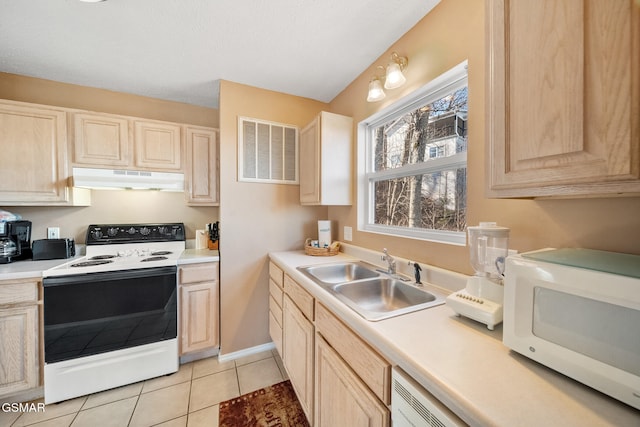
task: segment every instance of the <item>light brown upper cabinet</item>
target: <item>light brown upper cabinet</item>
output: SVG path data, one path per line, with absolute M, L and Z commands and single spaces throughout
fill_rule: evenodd
M 488 197 L 590 196 L 640 192 L 640 5 L 634 0 L 603 1 L 599 0 L 536 0 L 488 0 L 487 5 L 487 189 Z
M 135 120 L 134 124 L 135 134 L 135 166 L 148 169 L 176 171 L 182 169 L 181 126 L 177 124 L 152 121 Z
M 219 204 L 218 161 L 218 133 L 216 129 L 190 126 L 185 127 L 186 149 L 185 190 L 187 205 L 208 206 L 215 206 Z
M 321 112 L 314 120 L 304 127 L 300 133 L 299 162 L 300 200 L 302 205 L 352 205 L 353 147 L 353 118 L 327 112 Z
M 74 203 L 74 193 L 68 186 L 67 125 L 66 111 L 41 105 L 31 104 L 1 100 L 0 105 L 0 145 L 2 152 L 0 159 L 0 205 L 69 205 Z
M 124 117 L 104 114 L 76 113 L 74 117 L 74 161 L 78 164 L 100 166 L 127 167 L 130 162 L 130 148 L 129 121 Z
M 175 123 L 149 120 L 103 113 L 83 112 L 77 112 L 73 113 L 74 137 L 74 144 L 73 163 L 78 166 L 101 167 L 125 169 L 137 169 L 174 172 L 180 171 L 184 167 L 182 159 L 182 125 Z

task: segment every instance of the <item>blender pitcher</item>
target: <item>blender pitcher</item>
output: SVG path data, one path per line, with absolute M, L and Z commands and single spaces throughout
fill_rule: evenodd
M 447 297 L 446 302 L 455 312 L 459 316 L 464 316 L 486 324 L 488 329 L 493 330 L 496 325 L 502 322 L 503 316 L 503 290 L 502 277 L 504 272 L 505 260 L 508 254 L 508 246 L 509 228 L 497 226 L 495 222 L 482 222 L 477 226 L 467 227 L 469 240 L 470 262 L 475 271 L 474 275 L 468 278 L 465 289 L 454 293 Z

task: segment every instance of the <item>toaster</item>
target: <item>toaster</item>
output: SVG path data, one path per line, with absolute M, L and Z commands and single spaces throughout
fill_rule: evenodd
M 34 240 L 32 244 L 33 260 L 65 259 L 75 256 L 75 243 L 73 239 L 65 238 L 60 239 L 48 239 Z

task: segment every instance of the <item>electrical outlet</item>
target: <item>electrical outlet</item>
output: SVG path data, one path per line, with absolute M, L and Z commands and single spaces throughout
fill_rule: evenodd
M 352 241 L 352 227 L 348 226 L 344 226 L 343 233 L 343 237 L 345 241 Z
M 47 238 L 50 239 L 56 239 L 60 238 L 60 228 L 58 227 L 48 227 L 47 230 Z

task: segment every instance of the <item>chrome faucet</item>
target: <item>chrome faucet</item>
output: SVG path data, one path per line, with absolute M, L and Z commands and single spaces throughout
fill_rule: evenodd
M 387 249 L 383 247 L 383 251 L 384 255 L 383 254 L 382 258 L 383 261 L 387 261 L 388 265 L 388 274 L 393 275 L 397 274 L 396 273 L 396 262 L 394 258 L 389 254 Z

